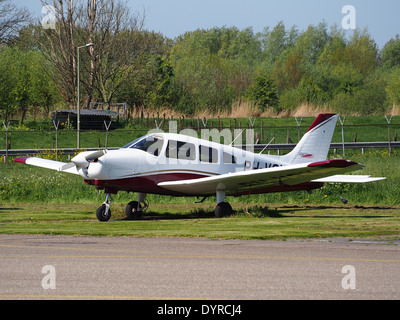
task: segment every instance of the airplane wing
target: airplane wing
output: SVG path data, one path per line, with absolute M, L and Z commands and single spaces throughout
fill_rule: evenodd
M 164 182 L 159 183 L 157 186 L 170 190 L 186 194 L 199 195 L 206 195 L 215 193 L 218 190 L 225 190 L 227 194 L 235 194 L 251 190 L 255 190 L 263 188 L 286 185 L 290 186 L 312 181 L 337 174 L 360 169 L 363 165 L 347 160 L 340 160 L 328 160 L 319 162 L 298 164 L 271 168 L 260 169 L 231 173 L 210 177 L 196 179 L 176 181 Z
M 75 165 L 76 164 L 70 163 L 66 163 L 52 160 L 44 159 L 36 157 L 19 157 L 14 159 L 14 161 L 31 165 L 35 166 L 49 169 L 59 171 L 75 174 L 79 174 Z

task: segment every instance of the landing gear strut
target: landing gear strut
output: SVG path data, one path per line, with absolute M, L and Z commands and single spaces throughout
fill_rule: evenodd
M 113 202 L 113 198 L 112 198 L 111 194 L 108 193 L 106 196 L 106 199 L 104 203 L 97 209 L 96 214 L 98 220 L 102 222 L 108 221 L 109 220 L 111 216 L 110 203 Z

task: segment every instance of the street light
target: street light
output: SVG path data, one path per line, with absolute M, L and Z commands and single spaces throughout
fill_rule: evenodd
M 92 43 L 90 43 L 83 46 L 77 48 L 77 147 L 79 150 L 80 146 L 80 60 L 79 49 L 89 47 L 95 45 Z

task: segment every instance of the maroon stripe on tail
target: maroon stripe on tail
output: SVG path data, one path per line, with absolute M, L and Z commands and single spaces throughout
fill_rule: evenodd
M 335 115 L 336 114 L 327 113 L 325 114 L 319 114 L 318 116 L 307 131 L 307 132 L 311 130 L 315 127 L 327 120 Z

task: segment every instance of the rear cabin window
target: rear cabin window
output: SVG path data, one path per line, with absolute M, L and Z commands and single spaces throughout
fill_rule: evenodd
M 236 156 L 235 158 L 232 154 L 225 152 L 223 152 L 223 160 L 224 164 L 234 164 L 238 163 L 236 161 Z
M 166 151 L 166 156 L 167 158 L 171 158 L 185 160 L 195 160 L 196 158 L 195 149 L 195 145 L 191 143 L 188 143 L 180 141 L 169 140 L 168 143 Z
M 209 147 L 202 145 L 200 145 L 199 148 L 200 160 L 201 162 L 214 163 L 218 163 L 218 150 L 214 148 Z

